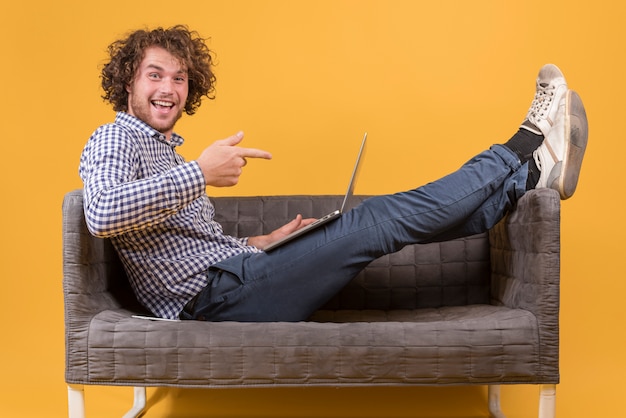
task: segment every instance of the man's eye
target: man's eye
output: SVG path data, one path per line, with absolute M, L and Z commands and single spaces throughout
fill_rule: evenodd
M 149 73 L 148 76 L 149 78 L 154 79 L 158 79 L 159 77 L 160 76 L 156 73 Z

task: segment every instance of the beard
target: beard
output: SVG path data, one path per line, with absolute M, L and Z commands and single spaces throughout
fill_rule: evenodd
M 182 117 L 183 109 L 179 107 L 177 111 L 172 110 L 166 113 L 158 113 L 158 106 L 152 104 L 151 100 L 145 99 L 141 99 L 135 95 L 131 95 L 129 106 L 129 113 L 149 125 L 154 129 L 162 133 L 167 133 L 172 131 L 177 121 Z

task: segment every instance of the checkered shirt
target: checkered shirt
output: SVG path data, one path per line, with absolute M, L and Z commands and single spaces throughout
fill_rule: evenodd
M 183 138 L 173 133 L 169 144 L 164 135 L 132 116 L 121 112 L 116 115 L 115 122 L 101 126 L 92 134 L 81 155 L 79 172 L 84 184 L 84 208 L 88 228 L 94 236 L 110 238 L 122 260 L 132 286 L 139 300 L 158 317 L 176 319 L 186 303 L 208 284 L 205 272 L 212 264 L 244 252 L 257 252 L 256 248 L 247 245 L 247 238 L 236 238 L 224 234 L 220 225 L 213 219 L 215 210 L 206 193 L 204 178 L 196 161 L 187 162 L 174 149 L 183 143 Z

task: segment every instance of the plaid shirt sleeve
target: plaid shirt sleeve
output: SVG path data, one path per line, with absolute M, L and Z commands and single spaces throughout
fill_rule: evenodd
M 118 124 L 108 124 L 97 129 L 89 140 L 81 157 L 80 172 L 84 185 L 86 222 L 91 233 L 100 237 L 109 237 L 132 230 L 144 228 L 159 222 L 177 212 L 181 208 L 204 193 L 205 185 L 202 173 L 196 161 L 177 165 L 155 175 L 145 171 L 150 161 L 150 150 L 141 149 L 141 145 L 125 127 Z M 162 147 L 168 146 L 157 141 L 151 141 Z

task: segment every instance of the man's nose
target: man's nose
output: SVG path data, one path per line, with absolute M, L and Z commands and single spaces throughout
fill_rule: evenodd
M 175 84 L 174 80 L 165 78 L 167 79 L 163 79 L 159 86 L 162 93 L 172 93 L 174 90 L 174 84 Z

